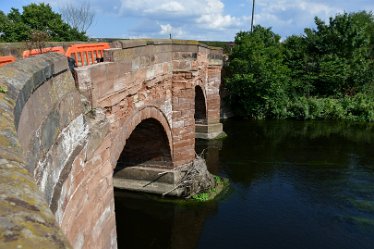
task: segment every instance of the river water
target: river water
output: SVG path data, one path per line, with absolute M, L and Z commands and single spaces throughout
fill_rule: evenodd
M 231 185 L 227 192 L 217 200 L 209 203 L 184 205 L 156 201 L 148 197 L 116 191 L 116 211 L 119 248 L 225 249 L 262 249 L 300 249 L 304 248 L 333 249 L 374 249 L 374 124 L 352 124 L 332 122 L 260 121 L 248 121 L 228 120 L 223 124 L 228 137 L 222 141 L 207 142 L 197 141 L 196 150 L 203 153 L 211 172 L 229 178 Z

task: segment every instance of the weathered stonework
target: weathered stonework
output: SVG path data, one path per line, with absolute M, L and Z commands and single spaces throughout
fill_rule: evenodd
M 17 132 L 23 126 L 21 114 L 28 101 L 34 92 L 45 82 L 66 72 L 66 68 L 63 67 L 63 61 L 60 56 L 56 56 L 52 55 L 39 58 L 34 58 L 27 63 L 17 62 L 6 66 L 0 69 L 0 84 L 5 91 L 0 93 L 0 248 L 71 248 L 62 232 L 59 228 L 51 211 L 42 193 L 38 189 L 35 180 L 27 169 L 31 169 L 27 165 L 28 158 Z M 36 123 L 41 123 L 40 119 L 34 121 L 36 122 L 27 124 L 31 127 Z M 24 134 L 24 137 L 30 138 L 29 134 Z M 41 114 L 44 109 L 42 108 L 38 110 Z
M 177 184 L 179 172 L 185 165 L 191 163 L 195 158 L 195 152 L 194 145 L 196 136 L 202 138 L 209 139 L 214 138 L 222 133 L 222 124 L 220 124 L 220 99 L 219 95 L 220 77 L 222 62 L 222 51 L 203 46 L 193 41 L 157 40 L 138 40 L 134 41 L 119 41 L 114 44 L 114 48 L 105 51 L 104 57 L 107 62 L 88 67 L 77 68 L 78 88 L 89 100 L 93 108 L 101 108 L 106 110 L 106 115 L 110 123 L 110 132 L 112 137 L 111 154 L 111 164 L 115 167 L 130 135 L 139 124 L 151 118 L 157 120 L 162 126 L 167 136 L 171 154 L 170 174 L 175 174 L 174 181 L 168 181 L 168 185 L 162 188 L 173 188 Z M 147 173 L 147 166 L 145 170 L 133 168 L 126 169 L 126 173 L 118 173 L 117 176 L 128 179 L 130 175 L 134 185 L 122 184 L 116 186 L 128 189 L 161 193 L 161 189 L 146 190 L 140 187 L 146 181 L 153 181 L 154 173 Z M 205 119 L 204 129 L 200 128 L 200 124 L 195 125 L 195 89 L 197 85 L 203 92 L 203 100 Z M 159 164 L 152 168 L 166 168 Z M 175 195 L 183 191 L 173 191 Z M 124 182 L 119 179 L 115 182 Z
M 56 248 L 67 248 L 71 245 L 75 248 L 116 248 L 116 237 L 112 177 L 112 168 L 109 162 L 109 155 L 106 141 L 108 132 L 108 122 L 104 114 L 100 114 L 100 110 L 91 110 L 84 107 L 85 100 L 78 91 L 64 56 L 53 54 L 48 54 L 14 63 L 0 69 L 0 83 L 7 93 L 0 93 L 1 123 L 0 134 L 6 135 L 0 141 L 0 156 L 1 172 L 0 176 L 1 192 L 0 230 L 0 248 Z M 101 163 L 97 164 L 97 152 Z
M 195 159 L 195 130 L 199 129 L 195 122 L 195 108 L 196 88 L 200 88 L 199 105 L 204 125 L 209 127 L 202 131 L 209 138 L 223 131 L 219 120 L 219 89 L 222 51 L 201 45 L 194 41 L 157 40 L 116 41 L 114 48 L 105 51 L 105 62 L 76 69 L 77 81 L 73 79 L 65 57 L 57 54 L 48 54 L 23 60 L 0 68 L 0 170 L 0 248 L 71 248 L 116 248 L 116 236 L 113 189 L 113 173 L 121 158 L 126 158 L 128 152 L 136 160 L 138 147 L 130 142 L 147 144 L 149 151 L 142 151 L 144 157 L 152 158 L 152 165 L 148 162 L 119 172 L 126 185 L 133 181 L 134 185 L 143 186 L 161 172 L 164 177 L 161 183 L 166 183 L 162 188 L 149 184 L 151 193 L 166 193 L 180 195 L 184 189 L 174 189 L 190 168 Z M 157 155 L 159 146 L 163 150 Z

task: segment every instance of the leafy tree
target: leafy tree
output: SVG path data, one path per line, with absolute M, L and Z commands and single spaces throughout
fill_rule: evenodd
M 238 114 L 253 117 L 251 118 L 261 119 L 267 117 L 273 117 L 278 118 L 284 116 L 287 103 L 286 89 L 289 79 L 289 71 L 287 67 L 283 65 L 283 56 L 280 41 L 280 37 L 268 29 L 259 26 L 255 26 L 253 33 L 247 32 L 239 32 L 235 39 L 235 44 L 232 50 L 229 61 L 228 74 L 225 84 L 230 93 L 229 98 L 229 102 L 233 105 L 234 109 Z
M 53 12 L 52 8 L 47 4 L 42 3 L 38 4 L 31 4 L 23 7 L 23 11 L 21 14 L 18 9 L 12 8 L 10 12 L 5 16 L 3 12 L 0 13 L 0 18 L 2 21 L 0 27 L 1 39 L 8 42 L 23 41 L 29 40 L 31 38 L 31 34 L 37 31 L 46 33 L 51 41 L 62 41 L 83 40 L 87 40 L 87 37 L 84 32 L 80 32 L 76 29 L 71 27 L 63 21 L 60 14 Z
M 5 35 L 4 31 L 9 21 L 7 17 L 4 13 L 4 12 L 0 10 L 0 41 L 4 41 L 4 37 Z
M 330 19 L 328 24 L 316 17 L 315 19 L 316 29 L 305 29 L 304 36 L 291 36 L 281 43 L 278 36 L 269 29 L 257 26 L 253 33 L 245 32 L 238 33 L 229 60 L 225 82 L 226 87 L 229 91 L 228 99 L 235 112 L 241 115 L 253 118 L 282 118 L 305 119 L 345 119 L 357 121 L 374 121 L 374 106 L 373 102 L 374 94 L 374 15 L 370 12 L 361 12 L 340 14 Z
M 28 38 L 31 31 L 30 27 L 27 26 L 22 20 L 22 16 L 18 10 L 19 9 L 12 8 L 8 14 L 9 15 L 5 16 L 4 25 L 0 27 L 3 34 L 3 40 L 9 42 L 24 41 Z
M 306 67 L 310 71 L 303 72 L 315 74 L 311 79 L 316 94 L 322 96 L 333 96 L 352 95 L 361 90 L 367 84 L 373 81 L 373 61 L 371 56 L 372 50 L 370 49 L 371 37 L 373 35 L 368 33 L 370 22 L 364 20 L 366 17 L 366 12 L 361 12 L 350 14 L 345 13 L 338 15 L 334 18 L 330 18 L 329 25 L 318 18 L 315 18 L 317 30 L 305 29 L 306 35 L 304 39 L 306 43 L 306 52 L 308 59 Z M 308 65 L 314 65 L 309 68 Z
M 306 51 L 307 44 L 305 38 L 301 36 L 294 36 L 287 37 L 287 40 L 283 44 L 284 50 L 284 61 L 288 68 L 290 68 L 290 76 L 291 78 L 289 88 L 289 94 L 294 97 L 302 95 L 303 96 L 310 96 L 314 89 L 313 83 L 315 76 L 313 73 L 314 63 L 310 60 L 308 55 Z

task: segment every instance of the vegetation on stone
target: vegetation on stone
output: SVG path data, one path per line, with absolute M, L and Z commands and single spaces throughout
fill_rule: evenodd
M 195 201 L 204 202 L 208 201 L 213 200 L 225 190 L 229 185 L 229 180 L 221 177 L 219 176 L 214 176 L 215 185 L 216 186 L 212 188 L 205 192 L 202 192 L 191 196 L 191 199 Z
M 230 55 L 226 73 L 225 84 L 229 92 L 227 100 L 238 115 L 255 119 L 298 119 L 302 120 L 315 119 L 344 119 L 358 121 L 374 121 L 374 46 L 374 13 L 362 12 L 340 14 L 331 19 L 326 23 L 316 17 L 315 19 L 316 29 L 305 29 L 305 35 L 288 37 L 284 42 L 280 41 L 280 36 L 272 32 L 270 28 L 256 26 L 253 32 L 239 32 L 235 39 L 235 44 Z
M 6 93 L 7 92 L 7 88 L 2 86 L 0 86 L 0 93 Z

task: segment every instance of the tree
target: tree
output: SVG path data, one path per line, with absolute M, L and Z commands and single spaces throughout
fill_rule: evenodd
M 95 15 L 91 10 L 91 6 L 89 2 L 87 1 L 82 3 L 79 7 L 77 7 L 70 3 L 61 9 L 62 16 L 64 20 L 74 28 L 81 32 L 82 32 L 86 33 L 89 27 L 92 25 Z
M 229 100 L 235 112 L 241 115 L 259 119 L 268 117 L 277 118 L 281 117 L 285 114 L 287 102 L 287 87 L 289 80 L 289 71 L 287 67 L 283 65 L 283 57 L 282 48 L 280 42 L 280 36 L 267 29 L 260 26 L 255 26 L 253 32 L 240 32 L 236 35 L 235 44 L 229 59 L 228 74 L 225 84 L 229 92 Z
M 8 14 L 9 15 L 5 15 L 3 12 L 1 15 L 1 19 L 0 30 L 2 34 L 1 37 L 2 41 L 10 42 L 23 41 L 27 39 L 29 34 L 31 30 L 22 20 L 22 16 L 18 10 L 19 9 L 12 8 Z
M 1 40 L 9 42 L 22 41 L 26 41 L 31 39 L 32 34 L 35 34 L 36 31 L 48 34 L 49 39 L 52 41 L 68 41 L 79 40 L 84 41 L 88 39 L 84 32 L 79 32 L 77 29 L 73 28 L 63 21 L 60 14 L 53 12 L 52 8 L 47 4 L 42 3 L 40 4 L 31 4 L 23 7 L 23 11 L 21 14 L 18 9 L 12 8 L 10 12 L 6 15 L 4 13 L 0 13 L 0 18 L 2 21 L 0 25 Z
M 314 89 L 313 80 L 315 76 L 313 73 L 314 64 L 309 58 L 308 54 L 306 52 L 307 43 L 304 37 L 294 35 L 287 38 L 282 45 L 283 45 L 284 49 L 284 61 L 286 66 L 291 69 L 290 74 L 291 79 L 289 89 L 289 94 L 294 97 L 299 96 L 310 96 Z
M 37 49 L 42 53 L 43 48 L 46 48 L 46 42 L 49 41 L 50 37 L 49 36 L 46 32 L 43 31 L 33 30 L 30 35 L 28 40 L 26 42 L 26 46 L 28 50 Z
M 307 29 L 305 31 L 306 53 L 308 57 L 307 65 L 314 65 L 311 67 L 307 67 L 315 76 L 312 83 L 316 94 L 322 96 L 354 95 L 356 92 L 361 91 L 365 85 L 373 82 L 374 77 L 373 70 L 374 72 L 371 44 L 372 35 L 369 31 L 373 24 L 373 17 L 369 18 L 366 12 L 350 13 L 346 13 L 338 15 L 334 18 L 330 18 L 329 25 L 318 18 L 314 18 L 317 27 L 315 30 Z
M 23 22 L 33 29 L 41 31 L 47 32 L 51 38 L 52 41 L 60 41 L 83 40 L 88 40 L 84 33 L 80 32 L 76 29 L 71 27 L 66 23 L 62 20 L 61 15 L 52 11 L 50 5 L 41 3 L 40 5 L 35 4 L 31 4 L 27 6 L 23 7 L 23 12 L 22 16 L 23 18 Z

